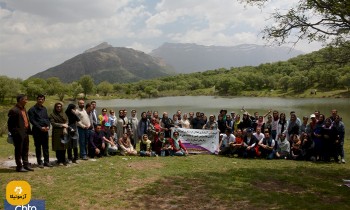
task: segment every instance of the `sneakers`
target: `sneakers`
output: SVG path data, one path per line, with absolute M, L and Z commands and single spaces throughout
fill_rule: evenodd
M 43 163 L 39 163 L 41 164 L 38 164 L 39 169 L 40 168 L 44 168 L 44 164 Z
M 346 162 L 344 158 L 343 158 L 340 160 L 342 161 L 340 162 L 345 164 Z

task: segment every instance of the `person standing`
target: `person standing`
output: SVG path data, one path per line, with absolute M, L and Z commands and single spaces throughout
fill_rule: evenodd
M 50 122 L 47 110 L 45 106 L 43 105 L 45 101 L 45 96 L 41 94 L 40 93 L 37 97 L 37 103 L 32 107 L 28 110 L 28 113 L 29 119 L 33 127 L 32 130 L 33 135 L 36 154 L 38 166 L 41 168 L 44 168 L 44 166 L 51 167 L 53 167 L 52 166 L 49 161 L 49 149 L 48 142 L 49 138 Z M 43 152 L 44 162 L 42 161 L 41 156 Z
M 165 112 L 163 113 L 163 117 L 161 121 L 161 126 L 164 130 L 165 138 L 167 138 L 171 137 L 171 128 L 174 127 L 174 124 L 172 120 L 168 117 L 168 113 L 166 112 Z
M 76 114 L 80 120 L 80 121 L 77 122 L 78 127 L 79 139 L 80 157 L 84 160 L 88 160 L 87 155 L 87 147 L 90 135 L 90 130 L 89 130 L 91 125 L 89 116 L 84 108 L 85 104 L 84 100 L 79 100 L 78 103 L 78 109 L 76 110 Z
M 336 132 L 336 152 L 337 157 L 340 156 L 341 160 L 342 161 L 338 163 L 346 163 L 344 153 L 344 142 L 345 130 L 345 126 L 343 122 L 341 121 L 341 117 L 338 115 L 335 116 L 332 126 L 335 128 Z
M 123 134 L 125 134 L 127 132 L 128 120 L 124 113 L 124 110 L 119 110 L 119 118 L 116 120 L 114 125 L 117 127 L 117 134 L 119 138 L 123 136 Z
M 13 108 L 9 110 L 8 117 L 8 130 L 11 134 L 14 142 L 15 151 L 16 171 L 19 172 L 23 172 L 34 171 L 29 165 L 28 157 L 29 147 L 29 134 L 31 134 L 31 129 L 26 111 L 25 106 L 28 101 L 27 96 L 23 94 L 17 95 L 17 104 Z
M 50 120 L 52 127 L 52 150 L 56 152 L 57 164 L 58 165 L 67 165 L 65 154 L 66 152 L 66 145 L 61 142 L 62 139 L 67 139 L 69 130 L 68 127 L 68 119 L 66 115 L 63 111 L 62 103 L 59 102 L 54 105 L 54 109 L 52 113 L 50 115 Z
M 77 122 L 80 121 L 79 117 L 76 116 L 76 105 L 74 104 L 69 104 L 65 112 L 66 115 L 68 119 L 68 125 L 70 129 L 71 127 L 69 138 L 67 144 L 67 149 L 68 163 L 76 163 L 77 165 L 78 153 L 78 142 L 79 136 L 77 128 Z
M 96 101 L 91 101 L 91 107 L 92 111 L 91 109 L 93 121 L 93 128 L 95 128 L 98 123 L 99 125 L 99 121 L 97 116 L 98 116 L 96 109 Z
M 136 110 L 131 110 L 131 117 L 129 119 L 129 125 L 131 130 L 132 130 L 134 142 L 133 143 L 134 148 L 136 148 L 136 144 L 138 144 L 138 127 L 139 121 L 136 115 L 137 114 Z
M 141 141 L 142 139 L 143 134 L 147 134 L 148 132 L 148 130 L 150 126 L 150 121 L 147 117 L 147 116 L 146 112 L 142 112 L 141 115 L 141 119 L 139 121 L 137 129 L 137 139 Z

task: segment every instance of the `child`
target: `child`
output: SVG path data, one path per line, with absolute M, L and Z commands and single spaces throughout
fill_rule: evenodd
M 170 151 L 174 150 L 173 149 L 171 145 L 170 144 L 169 139 L 165 138 L 165 136 L 163 132 L 162 132 L 160 133 L 159 134 L 159 139 L 162 143 L 161 154 L 161 156 L 168 156 L 170 155 Z

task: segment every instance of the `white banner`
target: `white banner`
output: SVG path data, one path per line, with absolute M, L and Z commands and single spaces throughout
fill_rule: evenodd
M 219 142 L 219 130 L 213 130 L 191 129 L 179 128 L 175 128 L 174 127 L 173 132 L 175 131 L 179 132 L 179 136 L 181 141 L 185 146 L 189 153 L 214 153 L 217 149 Z

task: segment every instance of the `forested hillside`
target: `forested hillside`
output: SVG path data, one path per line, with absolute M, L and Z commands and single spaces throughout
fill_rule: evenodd
M 223 95 L 239 95 L 244 91 L 269 91 L 274 90 L 291 94 L 296 93 L 300 93 L 309 89 L 314 89 L 322 91 L 328 91 L 336 89 L 350 88 L 350 44 L 347 43 L 341 47 L 336 48 L 330 47 L 305 55 L 301 55 L 284 62 L 269 63 L 260 65 L 256 67 L 243 67 L 227 69 L 222 68 L 201 73 L 183 74 L 159 79 L 143 81 L 122 86 L 124 90 L 132 92 L 139 92 L 142 90 L 148 90 L 147 93 L 151 95 L 157 94 L 168 91 L 176 92 L 184 95 L 204 89 L 212 88 L 212 93 Z

